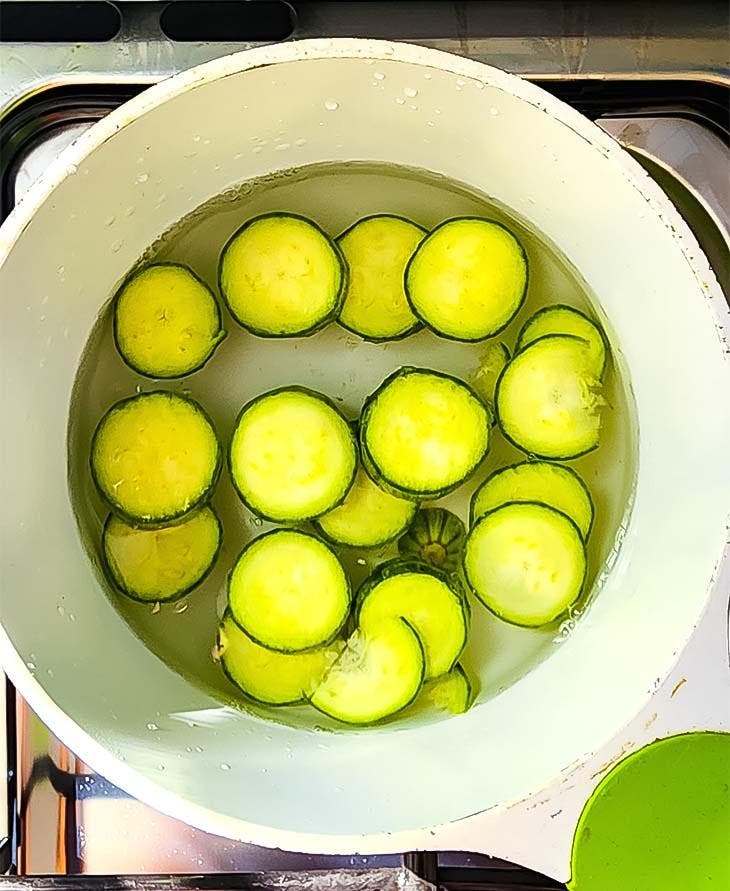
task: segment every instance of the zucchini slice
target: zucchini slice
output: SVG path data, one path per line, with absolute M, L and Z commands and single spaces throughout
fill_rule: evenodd
M 597 447 L 601 424 L 600 410 L 604 402 L 600 394 L 600 382 L 595 376 L 589 344 L 584 340 L 570 335 L 548 335 L 537 340 L 520 351 L 505 368 L 498 382 L 496 401 L 498 421 L 505 436 L 517 447 L 536 456 L 551 459 L 567 459 L 577 457 Z
M 357 222 L 338 237 L 337 243 L 348 265 L 349 277 L 339 321 L 342 326 L 365 339 L 377 342 L 402 338 L 420 328 L 420 323 L 409 307 L 404 288 L 404 274 L 407 263 L 425 234 L 425 230 L 409 220 L 396 216 L 384 214 L 367 217 Z
M 143 602 L 170 602 L 181 598 L 202 582 L 214 565 L 221 543 L 221 526 L 218 518 L 210 506 L 204 506 L 176 525 L 158 528 L 141 528 L 133 526 L 111 514 L 105 523 L 102 536 L 103 558 L 112 580 L 120 592 L 133 599 Z
M 378 623 L 372 630 L 358 629 L 350 636 L 342 653 L 316 689 L 310 700 L 311 704 L 326 715 L 348 724 L 370 724 L 395 714 L 410 704 L 420 692 L 424 674 L 424 656 L 419 637 L 405 620 L 397 618 Z
M 325 396 L 302 387 L 284 387 L 255 398 L 244 407 L 236 423 L 230 448 L 229 460 L 233 482 L 241 498 L 258 515 L 276 522 L 301 522 L 324 514 L 342 501 L 351 487 L 356 472 L 358 456 L 355 436 L 348 422 Z
M 416 316 L 437 333 L 454 340 L 477 341 L 495 335 L 509 323 L 521 306 L 525 298 L 528 276 L 527 258 L 521 244 L 512 233 L 501 224 L 492 220 L 472 217 L 450 219 L 437 227 L 423 240 L 408 264 L 405 281 L 408 300 Z
M 309 534 L 290 530 L 274 530 L 255 539 L 245 547 L 230 575 L 228 586 L 228 602 L 234 620 L 254 641 L 264 647 L 282 652 L 297 652 L 324 645 L 333 640 L 342 628 L 349 613 L 351 596 L 349 581 L 338 558 L 326 544 Z
M 571 519 L 550 507 L 537 503 L 512 503 L 500 507 L 484 515 L 472 528 L 467 539 L 464 563 L 467 579 L 476 596 L 497 616 L 510 623 L 527 627 L 538 627 L 554 621 L 580 596 L 586 574 L 586 551 L 580 532 Z
M 333 543 L 362 548 L 380 547 L 397 538 L 411 523 L 418 507 L 415 502 L 392 495 L 373 482 L 366 472 L 360 468 L 353 484 L 342 503 L 316 521 L 316 525 L 323 536 Z
M 189 268 L 176 264 L 154 264 L 132 275 L 122 286 L 115 297 L 113 326 L 116 346 L 124 361 L 134 370 L 148 377 L 166 379 L 181 377 L 202 368 L 226 335 L 222 328 L 220 311 L 213 293 Z
M 240 629 L 227 610 L 219 627 L 217 639 L 217 651 L 223 670 L 230 680 L 249 698 L 260 703 L 270 705 L 292 705 L 301 702 L 314 691 L 326 672 L 336 660 L 344 645 L 340 640 L 330 645 L 300 653 L 287 654 L 273 651 L 257 644 Z
M 347 272 L 341 254 L 330 238 L 311 220 L 293 214 L 273 213 L 259 216 L 246 222 L 232 237 L 223 249 L 219 270 L 220 289 L 232 315 L 243 327 L 257 335 L 265 337 L 288 337 L 312 334 L 337 317 L 343 303 Z
M 470 707 L 473 701 L 473 690 L 472 685 L 466 673 L 461 665 L 457 663 L 449 672 L 425 685 L 421 697 L 424 702 L 451 714 L 461 714 L 466 712 Z
M 117 514 L 135 525 L 159 525 L 178 519 L 207 499 L 215 485 L 220 471 L 222 455 L 213 425 L 201 406 L 193 400 L 166 391 L 151 391 L 117 402 L 101 419 L 94 434 L 91 451 L 91 469 L 96 485 Z
M 366 632 L 376 627 L 385 620 L 400 617 L 406 619 L 419 636 L 425 655 L 425 680 L 437 677 L 449 671 L 457 661 L 466 642 L 468 627 L 468 611 L 463 594 L 457 584 L 448 574 L 414 560 L 393 560 L 380 566 L 370 578 L 366 580 L 358 593 L 356 611 L 358 626 Z
M 407 532 L 399 539 L 398 546 L 400 555 L 405 558 L 415 559 L 449 573 L 456 572 L 461 566 L 463 550 L 466 538 L 466 532 L 464 524 L 458 516 L 443 508 L 425 508 L 418 511 L 413 522 Z
M 583 339 L 589 344 L 589 351 L 595 376 L 600 378 L 604 372 L 607 355 L 606 339 L 600 328 L 582 312 L 570 306 L 558 304 L 542 308 L 527 320 L 519 334 L 516 349 L 518 351 L 543 336 L 557 334 L 573 335 Z
M 497 383 L 500 375 L 511 358 L 509 350 L 503 342 L 493 342 L 486 347 L 479 366 L 473 378 L 473 388 L 486 404 L 492 406 L 494 401 Z
M 392 374 L 366 401 L 361 418 L 360 432 L 363 457 L 374 478 L 396 493 L 416 499 L 442 496 L 457 487 L 477 468 L 487 451 L 490 435 L 489 413 L 486 407 L 466 384 L 448 375 L 426 369 L 404 367 Z
M 471 504 L 471 519 L 472 525 L 486 513 L 504 504 L 514 502 L 541 502 L 567 515 L 578 527 L 584 539 L 588 538 L 594 518 L 594 509 L 590 493 L 581 477 L 572 468 L 544 461 L 528 461 L 500 469 L 489 476 L 474 494 Z

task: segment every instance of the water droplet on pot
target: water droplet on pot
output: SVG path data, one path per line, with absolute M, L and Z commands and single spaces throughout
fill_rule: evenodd
M 32 671 L 36 669 L 36 666 L 34 662 L 30 661 L 26 662 L 27 667 Z
M 188 609 L 189 603 L 187 602 L 183 602 L 174 607 L 174 612 L 177 614 L 181 614 Z
M 123 245 L 123 240 L 117 240 L 112 242 L 110 246 L 111 251 L 114 253 L 120 252 L 119 251 Z
M 499 114 L 499 109 L 493 106 L 490 109 L 490 114 L 493 116 L 498 116 Z
M 193 140 L 193 142 L 200 142 L 201 138 L 202 137 L 198 134 L 194 134 L 192 138 Z
M 418 89 L 411 87 L 405 87 L 403 91 L 404 95 L 409 98 L 415 98 L 418 94 Z
M 284 150 L 288 150 L 291 147 L 289 142 L 282 142 L 284 143 L 280 143 L 275 146 L 275 150 L 280 151 Z
M 400 105 L 404 105 L 405 104 L 405 100 L 401 97 L 397 97 L 395 100 L 396 103 Z
M 262 150 L 262 146 L 258 145 L 252 148 L 252 153 L 257 154 L 261 152 Z
M 377 71 L 373 73 L 373 78 L 378 81 L 382 81 L 385 79 L 386 75 L 379 71 Z
M 114 215 L 110 215 L 105 221 L 105 226 L 109 227 L 113 225 L 116 219 Z
M 146 725 L 147 730 L 152 732 L 157 731 L 160 729 L 158 725 L 153 722 L 148 722 Z
M 62 605 L 58 605 L 57 607 L 57 611 L 59 615 L 63 617 L 65 614 L 65 609 Z
M 149 177 L 150 176 L 146 173 L 142 173 L 137 176 L 136 181 L 137 183 L 142 184 L 148 181 Z
M 201 746 L 197 745 L 199 746 L 195 746 L 195 751 L 199 753 L 202 753 L 204 750 Z
M 307 140 L 304 138 L 299 137 L 301 138 L 296 139 L 294 144 L 299 147 L 303 146 L 306 144 Z
M 225 762 L 220 764 L 221 771 L 222 770 L 227 771 L 231 770 L 231 765 Z
M 324 104 L 325 109 L 329 111 L 336 111 L 339 107 L 339 103 L 335 100 L 326 100 Z

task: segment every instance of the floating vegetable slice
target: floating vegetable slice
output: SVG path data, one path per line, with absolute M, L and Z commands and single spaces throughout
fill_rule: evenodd
M 232 682 L 250 698 L 258 702 L 271 705 L 291 705 L 302 701 L 314 691 L 326 672 L 336 660 L 344 645 L 340 640 L 330 645 L 300 653 L 289 654 L 273 651 L 256 643 L 238 627 L 229 612 L 225 613 L 219 629 L 217 641 L 217 655 L 226 674 Z
M 399 552 L 402 557 L 415 559 L 448 572 L 455 572 L 460 568 L 466 536 L 465 524 L 456 515 L 443 508 L 423 508 L 417 513 L 413 522 L 408 530 L 398 541 Z
M 424 670 L 424 655 L 418 636 L 406 621 L 397 618 L 382 622 L 372 629 L 355 631 L 348 640 L 343 652 L 312 695 L 310 702 L 315 708 L 340 721 L 351 724 L 369 724 L 390 716 L 403 709 L 415 699 L 422 685 Z
M 329 400 L 321 394 L 299 387 L 288 387 L 270 392 L 251 401 L 243 409 L 236 424 L 230 448 L 230 465 L 233 482 L 242 499 L 256 514 L 276 522 L 300 522 L 326 513 L 343 500 L 352 484 L 357 468 L 357 444 L 350 425 Z
M 375 479 L 395 492 L 415 499 L 440 496 L 454 489 L 474 471 L 486 453 L 489 443 L 489 417 L 487 408 L 466 384 L 445 374 L 431 370 L 405 367 L 395 372 L 367 399 L 361 418 L 360 431 L 363 458 Z
M 519 448 L 536 456 L 553 459 L 566 459 L 576 457 L 598 447 L 603 399 L 600 393 L 600 382 L 595 375 L 589 346 L 585 340 L 569 335 L 549 335 L 536 340 L 518 353 L 506 367 L 499 380 L 496 399 L 498 420 L 504 434 Z
M 490 407 L 494 401 L 497 383 L 501 373 L 510 360 L 510 352 L 506 345 L 500 342 L 493 342 L 486 347 L 479 366 L 473 378 L 473 385 L 476 392 Z
M 221 451 L 212 424 L 202 408 L 192 400 L 162 390 L 137 395 L 115 404 L 99 422 L 92 441 L 91 468 L 97 486 L 117 514 L 137 525 L 159 525 L 179 518 L 206 500 L 216 483 L 221 465 Z
M 154 378 L 176 378 L 191 373 L 204 365 L 224 337 L 218 305 L 210 289 L 186 267 L 175 264 L 154 264 L 136 273 L 126 280 L 116 296 L 114 304 L 114 335 L 117 348 L 126 363 L 141 374 Z
M 588 537 L 593 522 L 594 510 L 590 494 L 584 482 L 576 472 L 568 467 L 544 461 L 528 461 L 498 470 L 490 476 L 474 494 L 471 505 L 471 520 L 473 524 L 484 514 L 504 504 L 512 502 L 541 502 L 562 512 L 575 522 L 584 538 Z
M 494 335 L 508 324 L 521 306 L 526 292 L 528 271 L 526 255 L 518 240 L 502 225 L 492 220 L 473 217 L 464 217 L 445 221 L 424 239 L 411 259 L 406 270 L 406 292 L 413 311 L 425 324 L 443 336 L 462 341 L 477 341 Z
M 426 680 L 450 671 L 461 653 L 466 641 L 468 626 L 468 608 L 458 585 L 449 575 L 417 561 L 395 560 L 380 566 L 361 588 L 357 595 L 356 617 L 359 627 L 366 631 L 375 628 L 385 620 L 400 617 L 405 618 L 418 634 L 424 649 L 426 663 L 425 672 Z
M 324 645 L 333 640 L 345 623 L 350 607 L 350 587 L 345 571 L 333 551 L 324 543 L 309 534 L 287 530 L 274 530 L 255 539 L 244 549 L 230 575 L 228 590 L 229 607 L 235 621 L 254 641 L 262 646 L 282 652 L 297 652 Z
M 349 267 L 349 278 L 339 319 L 342 326 L 368 340 L 377 341 L 396 339 L 406 336 L 420 327 L 420 323 L 410 308 L 404 291 L 404 272 L 409 259 L 424 236 L 425 230 L 405 218 L 384 214 L 367 217 L 357 222 L 338 237 L 337 242 Z
M 104 560 L 113 581 L 119 590 L 130 598 L 144 602 L 170 602 L 182 597 L 198 585 L 212 569 L 219 550 L 221 539 L 220 523 L 212 508 L 204 506 L 176 525 L 158 528 L 141 528 L 132 526 L 113 515 L 109 516 L 104 526 L 102 541 Z
M 514 503 L 502 506 L 484 515 L 472 528 L 467 539 L 464 562 L 467 579 L 474 592 L 484 604 L 499 617 L 513 624 L 536 628 L 554 621 L 580 596 L 586 574 L 586 552 L 579 530 L 567 516 L 545 505 L 534 503 Z
M 583 313 L 572 307 L 560 304 L 545 307 L 537 312 L 527 320 L 518 337 L 517 351 L 538 339 L 547 335 L 562 334 L 572 335 L 582 338 L 588 343 L 592 366 L 596 377 L 601 377 L 605 367 L 607 352 L 605 337 L 599 327 Z
M 386 492 L 373 482 L 364 470 L 360 468 L 353 484 L 342 503 L 316 521 L 317 528 L 329 541 L 353 547 L 379 547 L 397 538 L 410 524 L 417 510 L 417 504 L 412 501 L 398 497 Z
M 346 281 L 346 267 L 339 251 L 329 237 L 312 221 L 297 215 L 274 213 L 260 216 L 248 221 L 230 239 L 222 253 L 219 274 L 221 292 L 233 316 L 241 325 L 259 336 L 288 337 L 313 333 L 335 318 L 341 309 Z
M 449 672 L 425 685 L 420 698 L 426 703 L 451 714 L 462 714 L 470 708 L 473 700 L 473 694 L 472 685 L 466 673 L 460 664 L 456 664 Z

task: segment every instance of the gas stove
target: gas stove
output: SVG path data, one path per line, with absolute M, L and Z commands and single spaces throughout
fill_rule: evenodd
M 0 209 L 3 218 L 57 153 L 112 109 L 159 79 L 209 59 L 267 42 L 304 37 L 361 36 L 410 41 L 467 56 L 527 77 L 577 108 L 621 142 L 660 183 L 690 225 L 711 262 L 726 293 L 730 296 L 730 188 L 728 184 L 730 81 L 727 56 L 728 13 L 723 3 L 653 3 L 425 2 L 281 2 L 277 0 L 141 2 L 32 3 L 7 0 L 0 7 Z M 160 814 L 126 795 L 89 769 L 48 730 L 8 682 L 5 689 L 6 743 L 8 788 L 5 838 L 2 843 L 2 887 L 34 888 L 245 889 L 398 889 L 402 891 L 558 889 L 562 883 L 506 861 L 463 851 L 376 856 L 321 856 L 261 848 L 210 836 Z M 658 695 L 680 704 L 673 726 L 703 725 L 689 694 L 681 705 L 681 686 L 702 674 L 704 657 L 727 646 L 723 603 L 705 617 L 686 656 Z M 561 814 L 557 811 L 545 814 L 546 827 Z M 639 720 L 652 723 L 651 709 Z

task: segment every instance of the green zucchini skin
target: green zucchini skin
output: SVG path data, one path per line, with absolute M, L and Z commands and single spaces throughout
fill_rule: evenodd
M 215 519 L 218 529 L 218 543 L 208 566 L 202 575 L 192 584 L 182 589 L 173 596 L 159 601 L 154 601 L 139 596 L 132 590 L 118 580 L 112 570 L 107 557 L 106 550 L 102 545 L 100 549 L 102 568 L 107 579 L 113 587 L 127 598 L 148 606 L 153 602 L 166 603 L 174 603 L 184 598 L 201 585 L 209 576 L 216 564 L 223 541 L 223 528 L 219 517 L 211 505 L 206 505 Z M 109 514 L 105 521 L 102 533 L 102 543 L 107 529 L 115 514 Z M 150 531 L 155 527 L 140 527 Z M 177 522 L 185 522 L 186 517 Z
M 293 526 L 310 520 L 314 520 L 323 514 L 317 514 L 310 517 L 303 517 L 290 521 L 284 521 L 279 518 L 270 516 L 251 504 L 241 490 L 236 482 L 231 455 L 232 450 L 231 446 L 240 421 L 244 413 L 252 407 L 256 402 L 279 393 L 286 392 L 301 393 L 316 398 L 333 410 L 345 420 L 352 435 L 352 444 L 356 458 L 350 480 L 339 500 L 327 508 L 327 512 L 342 504 L 354 483 L 358 468 L 358 456 L 357 432 L 352 422 L 348 421 L 334 401 L 322 393 L 300 385 L 279 387 L 255 397 L 245 404 L 236 418 L 227 451 L 227 462 L 230 477 L 235 490 L 241 500 L 251 512 L 262 519 L 285 526 Z
M 431 507 L 419 509 L 409 529 L 399 538 L 398 547 L 401 557 L 418 560 L 448 573 L 458 572 L 460 568 L 463 550 L 466 539 L 466 530 L 464 524 L 458 516 L 443 508 Z
M 543 307 L 538 310 L 529 318 L 525 322 L 522 326 L 517 337 L 515 349 L 515 354 L 530 345 L 533 341 L 524 344 L 524 337 L 530 325 L 538 319 L 545 313 L 549 311 L 562 310 L 566 310 L 582 317 L 593 326 L 603 342 L 604 351 L 603 362 L 600 370 L 599 377 L 603 377 L 608 360 L 610 348 L 606 335 L 602 328 L 596 321 L 592 319 L 583 311 L 567 304 L 553 304 Z M 571 333 L 569 336 L 580 336 Z
M 516 448 L 531 458 L 554 462 L 562 462 L 576 459 L 590 453 L 599 447 L 600 440 L 581 451 L 564 454 L 546 455 L 540 452 L 530 451 L 514 439 L 506 430 L 503 420 L 500 416 L 499 405 L 499 394 L 502 381 L 510 368 L 511 362 L 536 343 L 552 338 L 571 338 L 575 340 L 583 340 L 572 335 L 548 335 L 533 342 L 514 354 L 511 361 L 503 369 L 499 376 L 495 390 L 494 411 L 496 420 L 500 430 L 505 438 Z
M 359 429 L 361 459 L 366 470 L 373 480 L 387 491 L 397 496 L 408 498 L 417 501 L 437 499 L 455 490 L 475 473 L 488 453 L 491 445 L 491 436 L 488 436 L 486 449 L 479 459 L 463 477 L 449 485 L 436 490 L 423 491 L 402 486 L 385 476 L 374 461 L 367 445 L 367 435 L 368 417 L 382 391 L 396 378 L 413 373 L 426 373 L 452 382 L 466 389 L 475 400 L 484 408 L 487 428 L 492 428 L 490 410 L 471 386 L 455 376 L 439 371 L 409 366 L 403 366 L 393 372 L 366 399 L 361 410 Z
M 562 470 L 570 474 L 583 491 L 591 508 L 591 520 L 586 532 L 581 534 L 585 541 L 589 539 L 595 520 L 595 504 L 587 485 L 580 475 L 570 466 L 540 459 L 539 463 L 554 464 Z M 490 474 L 473 494 L 470 503 L 470 525 L 474 525 L 484 514 L 477 516 L 474 508 L 478 497 L 481 491 L 489 482 L 503 473 L 518 469 L 530 461 L 519 461 L 503 467 Z M 560 512 L 565 513 L 558 508 L 553 507 Z M 538 501 L 533 503 L 547 503 Z
M 232 318 L 246 330 L 258 337 L 271 339 L 294 338 L 310 336 L 325 328 L 329 324 L 337 320 L 344 301 L 349 274 L 349 269 L 340 249 L 334 240 L 314 221 L 303 215 L 278 211 L 258 215 L 248 220 L 235 231 L 228 240 L 221 251 L 218 266 L 217 280 L 220 294 Z M 283 218 L 299 220 L 312 226 L 327 240 L 332 248 L 340 270 L 340 288 L 330 312 L 310 327 L 293 334 L 280 334 L 246 324 L 240 321 L 227 298 L 223 286 L 223 266 L 225 254 L 235 239 L 244 233 L 246 229 L 255 223 L 268 218 Z
M 223 464 L 223 453 L 218 435 L 212 420 L 203 407 L 196 401 L 189 397 L 158 389 L 124 398 L 116 402 L 104 415 L 97 425 L 92 438 L 89 463 L 91 475 L 97 490 L 119 518 L 132 525 L 148 528 L 161 527 L 174 524 L 186 518 L 188 514 L 209 501 L 217 485 Z M 147 521 L 125 511 L 119 504 L 112 501 L 104 490 L 98 478 L 93 459 L 97 439 L 103 420 L 113 411 L 122 407 L 143 395 L 158 395 L 173 396 L 190 404 L 208 423 L 215 434 L 217 445 L 217 453 L 215 467 L 208 486 L 194 503 L 188 506 L 184 512 L 161 516 L 156 516 L 153 520 Z
M 435 332 L 439 337 L 465 343 L 475 343 L 498 335 L 509 326 L 523 307 L 527 294 L 530 278 L 530 267 L 527 255 L 522 244 L 515 234 L 505 225 L 494 219 L 470 215 L 453 217 L 443 221 L 430 231 L 421 243 L 419 249 L 425 245 L 429 239 L 443 227 L 454 222 L 475 220 L 473 221 L 486 222 L 498 226 L 514 238 L 518 245 L 525 264 L 525 281 L 522 294 L 512 314 L 509 319 L 486 334 L 474 338 L 460 337 L 450 334 L 445 334 L 431 327 L 426 320 L 422 319 L 424 326 Z M 421 318 L 414 305 L 408 284 L 409 271 L 417 254 L 414 253 L 406 267 L 405 276 L 405 286 L 406 296 L 414 315 Z
M 134 372 L 153 380 L 179 380 L 199 371 L 212 359 L 220 345 L 227 336 L 223 326 L 222 316 L 219 302 L 212 290 L 187 264 L 176 262 L 158 262 L 135 269 L 127 275 L 115 293 L 112 304 L 113 336 L 116 349 L 123 362 Z M 182 270 L 187 273 L 209 292 L 216 311 L 220 338 L 214 342 L 211 350 L 201 363 L 187 371 L 177 374 L 153 374 L 132 362 L 122 350 L 118 334 L 117 308 L 121 295 L 129 283 L 138 275 L 151 267 L 168 267 Z
M 336 323 L 345 330 L 357 336 L 367 342 L 376 344 L 402 340 L 423 329 L 423 323 L 417 319 L 412 326 L 398 334 L 390 336 L 377 337 L 364 334 L 353 327 L 346 324 L 339 316 Z M 428 230 L 404 216 L 396 214 L 371 214 L 357 220 L 336 237 L 335 242 L 339 248 L 340 241 L 352 231 L 358 225 L 373 219 L 393 219 L 403 221 L 419 228 L 425 236 Z M 343 305 L 347 289 L 347 284 L 343 289 Z M 343 252 L 343 261 L 347 263 Z M 348 280 L 350 274 L 348 265 Z
M 238 622 L 230 606 L 230 589 L 233 572 L 241 559 L 249 549 L 263 539 L 278 534 L 283 529 L 274 529 L 257 536 L 246 544 L 237 557 L 228 573 L 226 587 L 228 594 L 228 609 L 234 622 L 241 631 L 255 643 L 264 648 L 283 654 L 296 654 L 309 652 L 329 646 L 341 635 L 351 615 L 353 596 L 352 588 L 348 574 L 343 571 L 344 576 L 347 587 L 347 593 L 350 606 L 345 612 L 340 623 L 327 639 L 305 648 L 295 649 L 274 648 L 258 638 Z M 339 559 L 333 549 L 317 535 L 297 529 L 297 534 L 307 537 L 328 548 L 339 563 Z
M 456 576 L 416 559 L 397 557 L 382 564 L 362 583 L 355 596 L 353 615 L 355 622 L 359 624 L 361 610 L 371 591 L 385 581 L 406 573 L 414 573 L 431 576 L 446 586 L 454 595 L 461 607 L 464 631 L 463 640 L 446 672 L 450 671 L 459 660 L 467 643 L 471 621 L 471 611 L 465 590 Z M 421 642 L 425 655 L 425 645 Z M 444 676 L 441 672 L 437 677 Z M 424 666 L 424 678 L 426 670 Z
M 587 559 L 585 544 L 578 526 L 569 516 L 542 502 L 535 501 L 533 502 L 514 502 L 501 505 L 483 514 L 470 531 L 470 535 L 484 521 L 499 511 L 516 506 L 524 507 L 535 506 L 545 509 L 563 518 L 573 527 L 578 538 L 583 547 L 583 553 L 584 559 L 582 580 L 578 591 L 574 600 L 548 620 L 540 623 L 525 622 L 516 620 L 505 612 L 486 602 L 478 592 L 469 577 L 468 570 L 464 573 L 466 582 L 477 600 L 490 612 L 499 619 L 513 626 L 532 629 L 539 628 L 547 628 L 555 625 L 582 596 L 588 572 Z

